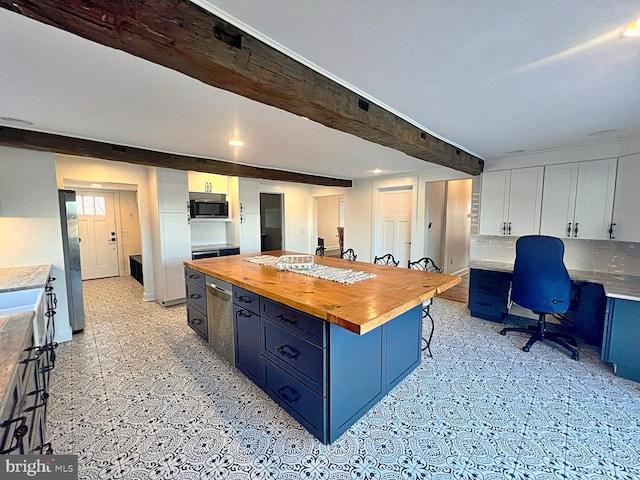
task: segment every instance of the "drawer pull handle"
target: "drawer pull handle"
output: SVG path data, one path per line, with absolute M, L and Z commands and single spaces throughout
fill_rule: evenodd
M 195 274 L 191 274 L 190 273 L 189 278 L 194 280 L 202 278 L 200 277 L 202 276 Z
M 199 318 L 195 318 L 191 320 L 191 324 L 195 325 L 199 325 L 203 323 L 203 319 Z
M 279 347 L 278 346 L 277 350 L 280 354 L 282 356 L 288 359 L 296 359 L 300 354 L 300 352 L 299 352 L 292 347 L 288 345 L 283 345 Z
M 248 318 L 252 316 L 253 315 L 252 313 L 245 310 L 240 310 L 237 312 L 238 316 Z
M 283 321 L 292 325 L 296 325 L 298 322 L 295 320 L 294 320 L 288 318 L 282 314 L 281 314 L 276 317 L 282 321 Z
M 199 294 L 191 294 L 190 297 L 192 299 L 200 299 L 202 296 Z
M 290 403 L 294 403 L 298 401 L 301 397 L 301 396 L 297 391 L 292 388 L 288 386 L 284 386 L 277 391 L 280 396 L 285 402 Z
M 492 304 L 484 302 L 478 302 L 478 304 L 482 306 L 491 307 L 492 305 Z
M 246 295 L 241 295 L 237 297 L 238 301 L 242 302 L 243 303 L 251 303 L 251 297 L 245 296 Z

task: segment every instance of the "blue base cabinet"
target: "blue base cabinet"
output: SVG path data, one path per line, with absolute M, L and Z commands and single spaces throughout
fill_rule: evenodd
M 503 322 L 508 313 L 507 304 L 511 278 L 512 274 L 505 272 L 493 271 L 470 268 L 469 295 L 469 299 L 468 306 L 471 316 L 493 321 L 498 322 Z
M 614 364 L 614 371 L 617 376 L 640 382 L 640 302 L 615 298 L 608 298 L 605 319 L 605 326 L 602 347 L 601 360 Z
M 234 286 L 234 325 L 236 366 L 311 433 L 325 444 L 333 442 L 404 378 L 420 364 L 421 356 L 422 306 L 418 306 L 364 335 L 358 335 L 343 328 Z

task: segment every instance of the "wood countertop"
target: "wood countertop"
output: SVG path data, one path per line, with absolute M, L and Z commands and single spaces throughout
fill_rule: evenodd
M 245 254 L 189 261 L 183 262 L 186 266 L 212 276 L 337 325 L 358 334 L 364 334 L 444 291 L 460 283 L 460 276 L 398 268 L 357 261 L 353 262 L 337 258 L 315 256 L 315 263 L 340 268 L 344 268 L 376 274 L 375 278 L 364 280 L 348 285 L 262 265 L 242 260 L 261 254 Z M 296 252 L 274 251 L 261 253 L 268 255 L 296 254 Z

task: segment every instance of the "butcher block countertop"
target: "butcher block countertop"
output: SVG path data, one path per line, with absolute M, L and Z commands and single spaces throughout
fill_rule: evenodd
M 188 261 L 183 262 L 186 266 L 332 323 L 358 334 L 364 334 L 444 291 L 460 283 L 460 276 L 397 268 L 356 261 L 352 262 L 338 258 L 315 256 L 315 263 L 329 266 L 373 273 L 378 276 L 348 285 L 262 265 L 242 260 L 261 254 L 244 254 L 230 256 Z M 261 253 L 267 255 L 297 254 L 296 252 L 274 251 Z

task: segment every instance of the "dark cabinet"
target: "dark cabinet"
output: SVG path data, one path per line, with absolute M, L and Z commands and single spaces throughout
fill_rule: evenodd
M 469 300 L 468 307 L 472 316 L 498 322 L 503 322 L 508 313 L 507 304 L 511 278 L 511 274 L 506 272 L 492 271 L 471 268 L 470 271 Z
M 605 324 L 601 357 L 603 361 L 614 364 L 614 372 L 618 376 L 640 382 L 640 302 L 616 298 L 609 298 L 607 302 L 607 308 L 605 316 Z
M 189 326 L 205 340 L 208 340 L 208 327 L 207 312 L 205 275 L 202 273 L 185 266 L 185 286 L 186 298 L 187 320 Z
M 257 314 L 242 308 L 234 304 L 233 309 L 234 332 L 235 338 L 235 361 L 236 367 L 246 375 L 250 379 L 259 386 L 262 387 L 262 380 L 260 350 L 260 318 Z

